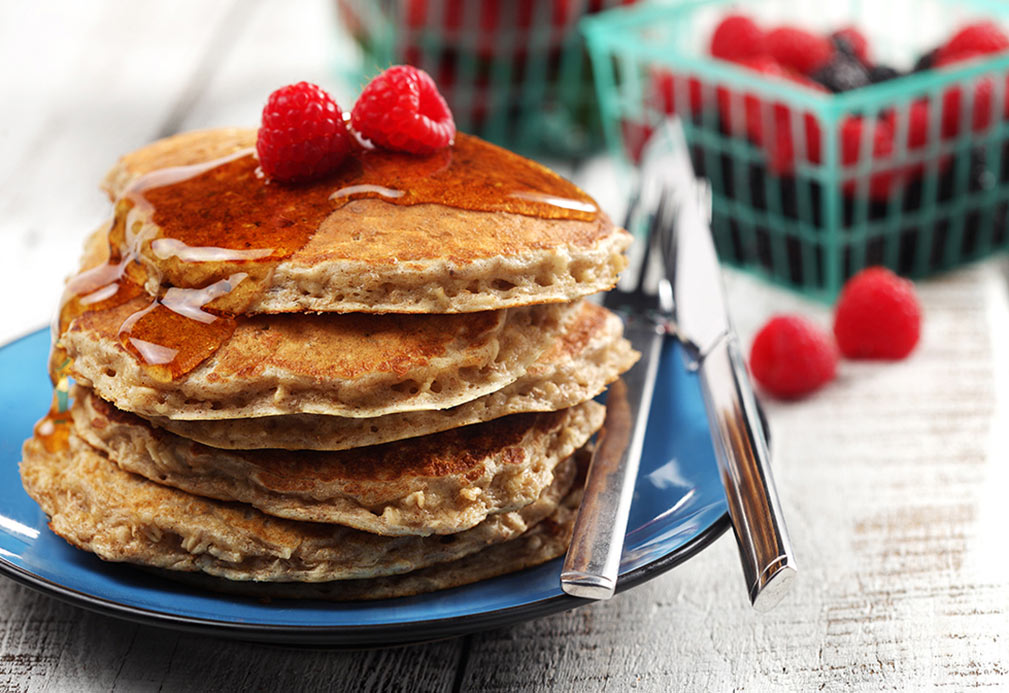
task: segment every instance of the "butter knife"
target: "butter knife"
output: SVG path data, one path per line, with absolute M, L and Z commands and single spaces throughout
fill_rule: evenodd
M 759 611 L 771 610 L 785 596 L 796 574 L 796 564 L 772 477 L 770 455 L 753 390 L 737 338 L 728 313 L 717 255 L 709 226 L 710 192 L 695 179 L 681 130 L 676 126 L 660 166 L 667 193 L 676 198 L 676 222 L 661 244 L 666 270 L 673 287 L 675 332 L 683 346 L 688 368 L 698 372 L 718 463 L 751 603 Z

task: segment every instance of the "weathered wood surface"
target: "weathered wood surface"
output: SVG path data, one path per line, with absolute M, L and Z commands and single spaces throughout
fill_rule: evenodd
M 891 365 L 843 363 L 840 379 L 818 396 L 797 404 L 767 403 L 774 434 L 777 482 L 802 570 L 794 591 L 775 612 L 761 616 L 748 608 L 731 536 L 665 576 L 603 604 L 468 638 L 407 648 L 347 653 L 276 648 L 204 638 L 133 625 L 73 608 L 0 578 L 0 691 L 289 690 L 856 690 L 1009 687 L 1009 575 L 1004 528 L 1009 524 L 1009 410 L 1009 303 L 1002 260 L 981 264 L 920 285 L 927 318 L 922 346 L 907 362 Z M 4 298 L 0 337 L 3 341 L 45 322 L 84 235 L 108 210 L 94 185 L 115 156 L 162 133 L 204 125 L 254 123 L 265 94 L 277 84 L 308 78 L 329 84 L 333 36 L 329 5 L 323 2 L 137 3 L 122 1 L 97 3 L 7 3 L 0 6 L 0 57 L 6 106 L 0 110 L 0 239 L 0 290 Z M 731 303 L 744 343 L 771 313 L 798 309 L 828 324 L 828 310 L 731 273 Z M 601 179 L 589 175 L 588 187 L 612 193 Z

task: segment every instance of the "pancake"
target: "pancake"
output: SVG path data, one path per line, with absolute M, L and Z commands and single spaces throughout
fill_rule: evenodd
M 344 527 L 274 518 L 245 505 L 204 499 L 127 473 L 71 432 L 62 445 L 60 436 L 46 431 L 47 419 L 24 445 L 21 475 L 26 490 L 50 517 L 50 529 L 73 545 L 109 561 L 118 561 L 177 571 L 198 571 L 232 580 L 319 582 L 400 574 L 456 559 L 519 536 L 555 511 L 574 481 L 577 465 L 570 459 L 558 467 L 554 481 L 536 501 L 517 511 L 495 514 L 472 529 L 455 535 L 422 537 L 383 537 Z
M 240 272 L 256 285 L 231 312 L 268 313 L 312 311 L 424 313 L 478 312 L 546 302 L 568 302 L 613 287 L 627 262 L 623 254 L 632 237 L 610 221 L 580 189 L 536 163 L 461 133 L 452 149 L 426 157 L 380 152 L 364 153 L 346 163 L 330 180 L 285 188 L 257 176 L 251 149 L 256 131 L 228 129 L 188 133 L 155 142 L 122 158 L 105 179 L 105 187 L 117 203 L 118 224 L 129 230 L 111 236 L 116 257 L 136 257 L 148 270 L 147 289 L 153 295 L 163 286 L 201 288 Z
M 59 340 L 72 362 L 72 376 L 118 407 L 144 416 L 178 419 L 230 419 L 301 413 L 367 418 L 403 411 L 446 409 L 483 396 L 514 382 L 551 344 L 576 307 L 564 303 L 461 315 L 262 315 L 243 318 L 206 353 L 200 351 L 204 337 L 195 320 L 184 317 L 137 342 L 124 328 L 153 304 L 147 296 L 139 296 L 119 306 L 85 313 L 74 320 Z M 189 372 L 176 373 L 142 362 L 155 360 L 163 350 L 171 354 L 171 365 L 182 359 Z M 144 348 L 138 357 L 136 344 Z
M 185 573 L 161 570 L 154 571 L 171 579 L 212 591 L 255 598 L 314 599 L 337 601 L 375 600 L 411 596 L 470 584 L 545 563 L 564 554 L 569 544 L 583 489 L 577 482 L 553 513 L 516 538 L 486 548 L 462 558 L 399 575 L 362 579 L 312 583 L 255 582 L 226 580 L 201 573 Z M 588 451 L 580 451 L 579 455 L 587 466 Z
M 138 417 L 121 411 L 80 389 L 71 409 L 77 434 L 125 470 L 196 495 L 250 504 L 267 514 L 297 520 L 340 524 L 381 535 L 410 535 L 451 534 L 471 528 L 493 514 L 515 510 L 533 502 L 552 481 L 554 467 L 585 444 L 602 423 L 605 408 L 592 401 L 558 412 L 514 415 L 489 422 L 382 445 L 335 452 L 262 450 L 233 452 L 210 448 L 155 428 Z
M 185 421 L 159 417 L 152 420 L 156 425 L 189 439 L 217 448 L 232 449 L 274 448 L 296 450 L 339 450 L 379 444 L 415 436 L 426 435 L 523 412 L 553 411 L 577 405 L 594 397 L 636 361 L 638 355 L 622 337 L 622 323 L 614 314 L 591 302 L 583 301 L 554 344 L 514 382 L 495 392 L 449 409 L 434 411 L 401 412 L 368 419 L 315 415 L 293 415 L 227 420 Z

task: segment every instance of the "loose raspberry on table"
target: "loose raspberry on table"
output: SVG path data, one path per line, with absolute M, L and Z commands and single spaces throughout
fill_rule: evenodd
M 798 398 L 814 391 L 835 378 L 838 357 L 836 348 L 827 333 L 800 316 L 782 315 L 773 317 L 757 334 L 752 345 L 750 355 L 750 368 L 754 377 L 763 388 L 775 396 L 787 399 Z
M 719 23 L 712 35 L 710 50 L 711 55 L 724 60 L 737 61 L 762 55 L 766 53 L 766 49 L 764 32 L 749 18 L 743 15 L 735 14 L 729 14 Z
M 282 181 L 304 181 L 322 176 L 336 169 L 350 151 L 352 142 L 341 111 L 330 95 L 316 85 L 305 81 L 277 89 L 270 96 L 262 112 L 262 121 L 257 137 L 256 148 L 262 170 L 271 178 Z
M 828 63 L 836 51 L 831 41 L 824 37 L 796 27 L 784 26 L 770 31 L 766 37 L 767 49 L 774 59 L 782 65 L 805 75 L 810 75 Z
M 851 278 L 844 287 L 837 303 L 834 324 L 834 334 L 842 354 L 849 358 L 901 360 L 911 352 L 920 339 L 921 309 L 912 283 L 881 267 L 869 267 Z
M 376 145 L 389 149 L 419 154 L 430 153 L 452 144 L 456 131 L 452 114 L 432 79 L 426 72 L 412 66 L 400 65 L 389 68 L 372 80 L 361 93 L 352 111 L 351 124 L 360 134 Z

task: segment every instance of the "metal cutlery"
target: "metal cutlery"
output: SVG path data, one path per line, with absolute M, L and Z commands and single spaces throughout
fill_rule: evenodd
M 613 290 L 604 296 L 603 305 L 625 318 L 625 336 L 642 356 L 635 365 L 609 388 L 606 417 L 599 435 L 586 481 L 585 491 L 561 574 L 562 589 L 570 595 L 591 599 L 608 599 L 614 595 L 628 515 L 639 463 L 663 343 L 672 309 L 671 286 L 665 278 L 660 278 L 655 288 L 646 285 L 653 249 L 662 235 L 657 231 L 661 225 L 673 223 L 667 205 L 661 202 L 651 219 L 649 238 L 637 275 L 637 284 L 632 291 Z M 640 197 L 631 203 L 626 224 L 630 228 L 639 209 Z
M 716 455 L 752 606 L 766 612 L 782 599 L 797 571 L 771 473 L 765 430 L 736 336 L 727 311 L 720 270 L 708 222 L 710 191 L 695 180 L 680 127 L 672 122 L 660 129 L 649 144 L 642 181 L 658 188 L 658 203 L 650 220 L 648 238 L 634 291 L 613 291 L 604 298 L 604 304 L 624 316 L 627 336 L 643 359 L 609 390 L 606 416 L 586 482 L 585 495 L 561 577 L 563 589 L 571 595 L 607 600 L 614 592 L 625 531 L 664 334 L 671 331 L 683 345 L 687 368 L 698 371 Z M 647 271 L 656 246 L 662 255 L 662 268 L 655 293 L 646 290 Z M 626 226 L 631 229 L 646 189 L 642 187 L 632 201 Z
M 673 288 L 675 332 L 683 345 L 688 368 L 698 372 L 715 450 L 751 604 L 760 611 L 770 610 L 784 597 L 796 573 L 796 565 L 772 477 L 769 451 L 754 392 L 728 312 L 717 255 L 709 225 L 710 189 L 696 182 L 681 131 L 677 128 L 672 131 L 673 140 L 656 163 L 666 184 L 664 198 L 676 199 L 676 222 L 671 226 L 672 232 L 660 239 L 665 269 Z

